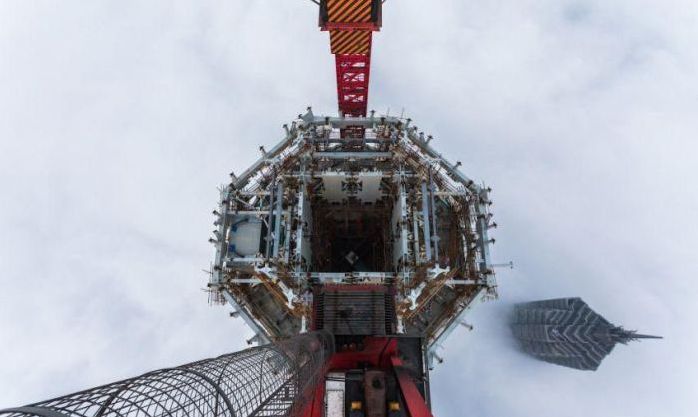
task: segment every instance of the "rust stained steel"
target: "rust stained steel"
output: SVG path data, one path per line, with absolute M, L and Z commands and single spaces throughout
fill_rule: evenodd
M 257 272 L 253 272 L 253 276 L 259 279 L 266 289 L 271 292 L 276 300 L 285 304 L 289 301 L 278 286 L 273 280 L 263 273 Z
M 195 362 L 172 368 L 157 370 L 139 376 L 22 407 L 0 410 L 0 415 L 11 417 L 27 417 L 31 416 L 50 417 L 204 417 L 287 416 L 299 415 L 304 404 L 311 399 L 316 387 L 323 380 L 325 368 L 334 351 L 334 341 L 332 336 L 323 332 L 314 332 L 301 335 L 275 343 Z
M 252 275 L 259 279 L 264 286 L 269 292 L 283 307 L 288 313 L 294 316 L 299 317 L 303 315 L 303 311 L 299 309 L 295 308 L 290 308 L 288 305 L 288 300 L 281 290 L 277 284 L 273 282 L 271 278 L 269 278 L 266 274 L 255 272 Z
M 226 288 L 238 301 L 241 304 L 245 307 L 254 318 L 259 322 L 261 327 L 273 338 L 277 337 L 273 331 L 274 327 L 274 323 L 259 311 L 253 299 L 248 292 L 246 286 L 233 284 L 229 284 Z
M 427 283 L 426 286 L 418 298 L 417 307 L 413 310 L 407 312 L 404 316 L 405 320 L 412 320 L 417 315 L 422 312 L 431 301 L 446 284 L 450 280 L 454 278 L 459 271 L 458 267 L 440 275 Z

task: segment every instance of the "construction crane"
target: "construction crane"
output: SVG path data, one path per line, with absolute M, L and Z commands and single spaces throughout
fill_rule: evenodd
M 380 30 L 381 22 L 382 0 L 326 0 L 319 3 L 320 11 L 320 29 L 329 32 L 331 53 L 335 54 L 338 103 L 339 113 L 345 116 L 363 117 L 367 115 L 367 108 L 371 58 L 372 32 Z
M 242 318 L 255 334 L 247 343 L 261 345 L 241 352 L 159 371 L 52 400 L 0 411 L 10 417 L 224 417 L 269 416 L 336 417 L 431 417 L 429 371 L 442 357 L 436 352 L 477 302 L 496 297 L 496 283 L 490 254 L 492 219 L 490 189 L 473 181 L 430 145 L 432 138 L 401 117 L 381 116 L 367 111 L 372 35 L 381 28 L 381 0 L 323 0 L 318 3 L 320 29 L 329 32 L 331 52 L 335 55 L 339 115 L 331 116 L 315 115 L 311 108 L 285 127 L 282 139 L 245 170 L 230 175 L 230 183 L 220 188 L 218 207 L 213 212 L 215 229 L 210 240 L 216 251 L 208 285 L 210 302 L 233 306 L 231 316 Z

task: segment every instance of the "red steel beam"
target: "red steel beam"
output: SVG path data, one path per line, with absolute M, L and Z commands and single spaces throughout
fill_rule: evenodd
M 338 102 L 339 110 L 346 116 L 362 117 L 367 115 L 367 108 L 370 68 L 370 51 L 368 55 L 336 55 L 336 70 Z
M 338 101 L 339 112 L 346 116 L 361 117 L 366 116 L 369 84 L 372 32 L 379 31 L 382 25 L 382 0 L 320 0 L 320 14 L 319 25 L 321 30 L 330 32 L 331 52 L 335 54 Z
M 391 366 L 391 358 L 397 355 L 397 341 L 395 338 L 383 337 L 366 337 L 364 340 L 364 345 L 363 349 L 359 351 L 350 349 L 342 350 L 342 346 L 337 347 L 338 351 L 331 356 L 325 373 L 337 371 L 345 371 L 355 369 L 362 369 L 367 366 L 374 368 L 389 370 Z M 313 398 L 305 405 L 298 416 L 301 417 L 324 417 L 325 405 L 324 401 L 325 393 L 325 381 L 323 380 L 316 386 Z
M 325 381 L 323 380 L 317 384 L 315 391 L 314 396 L 311 401 L 308 401 L 301 413 L 296 416 L 291 417 L 325 417 L 325 404 L 324 400 L 325 394 Z
M 391 360 L 405 403 L 410 417 L 433 417 L 433 415 L 426 404 L 424 399 L 407 371 L 402 367 L 402 362 L 397 356 L 393 356 Z

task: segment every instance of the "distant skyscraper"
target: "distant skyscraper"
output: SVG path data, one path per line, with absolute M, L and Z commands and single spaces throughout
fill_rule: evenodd
M 644 338 L 659 338 L 661 337 L 637 334 L 633 331 L 626 330 L 619 326 L 615 326 L 593 310 L 580 298 L 562 298 L 516 304 L 512 325 L 513 334 L 518 339 L 523 350 L 534 357 L 551 363 L 582 370 L 596 370 L 603 360 L 612 350 L 617 343 L 625 344 L 629 341 Z

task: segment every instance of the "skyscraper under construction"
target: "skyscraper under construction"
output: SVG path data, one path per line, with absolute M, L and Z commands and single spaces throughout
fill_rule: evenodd
M 260 158 L 249 167 L 234 167 L 228 182 L 220 187 L 210 242 L 216 250 L 207 286 L 211 303 L 231 305 L 233 317 L 241 317 L 255 334 L 247 343 L 260 345 L 235 353 L 161 370 L 46 401 L 0 410 L 0 417 L 242 417 L 432 417 L 429 371 L 440 358 L 437 351 L 477 303 L 498 297 L 491 254 L 493 222 L 491 188 L 461 172 L 461 162 L 450 160 L 432 146 L 433 137 L 420 130 L 409 118 L 378 114 L 367 109 L 373 34 L 381 29 L 383 0 L 311 0 L 319 6 L 319 26 L 329 34 L 330 50 L 335 57 L 338 114 L 321 115 L 309 108 L 285 125 L 280 140 L 268 149 L 262 146 Z M 548 361 L 582 369 L 595 369 L 615 343 L 643 337 L 611 325 L 577 298 L 525 304 L 518 308 L 514 329 L 527 351 Z
M 338 115 L 317 115 L 310 109 L 286 125 L 281 140 L 268 150 L 261 146 L 261 158 L 245 170 L 235 166 L 229 183 L 221 188 L 211 241 L 216 251 L 208 287 L 213 303 L 228 303 L 255 333 L 249 342 L 264 345 L 235 354 L 168 369 L 48 401 L 0 411 L 15 416 L 68 417 L 163 417 L 322 416 L 431 417 L 429 370 L 437 355 L 436 350 L 477 302 L 496 297 L 496 284 L 490 254 L 492 222 L 490 189 L 460 172 L 460 162 L 450 161 L 432 146 L 432 137 L 419 130 L 408 118 L 377 114 L 367 109 L 373 33 L 381 29 L 383 0 L 323 0 L 318 3 L 320 29 L 329 33 L 330 51 L 335 57 Z

